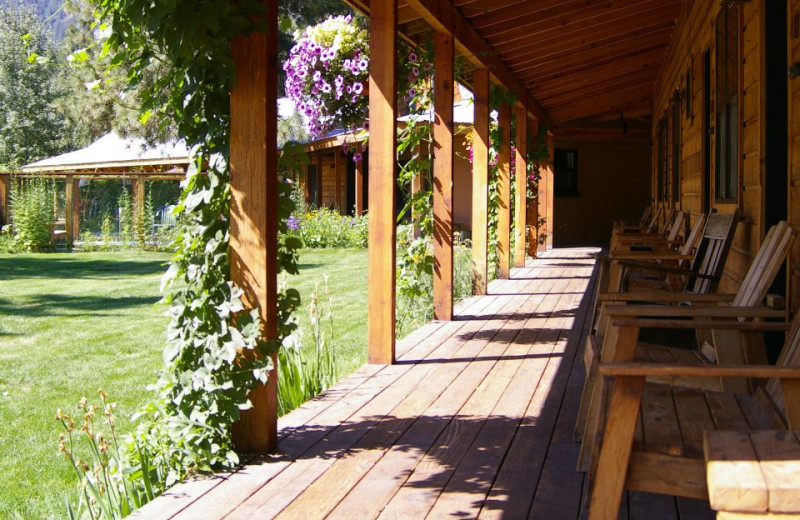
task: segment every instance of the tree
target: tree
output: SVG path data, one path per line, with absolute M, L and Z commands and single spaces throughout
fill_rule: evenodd
M 54 107 L 54 101 L 62 94 L 57 81 L 59 60 L 55 59 L 55 51 L 51 37 L 43 21 L 31 7 L 0 4 L 0 170 L 15 170 L 27 163 L 62 152 L 71 145 L 69 136 L 65 132 L 65 119 Z

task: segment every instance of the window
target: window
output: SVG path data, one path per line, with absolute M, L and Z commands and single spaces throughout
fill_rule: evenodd
M 739 27 L 739 9 L 737 4 L 723 4 L 716 23 L 716 145 L 715 198 L 721 202 L 736 202 L 738 198 L 739 176 Z
M 570 197 L 579 196 L 578 183 L 578 150 L 574 149 L 555 149 L 554 160 L 554 195 L 561 197 Z
M 662 202 L 667 201 L 669 196 L 668 185 L 669 178 L 668 174 L 669 172 L 668 121 L 665 114 L 659 121 L 657 129 L 657 191 L 656 195 L 657 201 Z
M 673 203 L 680 203 L 681 180 L 680 173 L 682 156 L 681 127 L 681 102 L 677 98 L 672 105 L 672 174 L 673 196 Z

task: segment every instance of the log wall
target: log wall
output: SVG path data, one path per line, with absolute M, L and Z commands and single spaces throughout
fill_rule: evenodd
M 678 89 L 682 103 L 689 103 L 692 109 L 688 114 L 684 104 L 679 118 L 681 141 L 679 164 L 680 170 L 679 198 L 673 197 L 672 174 L 673 157 L 670 149 L 669 200 L 658 204 L 668 209 L 674 207 L 689 212 L 692 219 L 711 208 L 706 207 L 704 189 L 710 192 L 710 207 L 727 214 L 738 207 L 742 212 L 742 220 L 739 224 L 720 288 L 724 292 L 736 291 L 756 253 L 766 232 L 764 221 L 764 198 L 765 152 L 764 137 L 765 93 L 762 88 L 764 63 L 764 0 L 740 3 L 739 64 L 739 150 L 739 172 L 740 190 L 738 202 L 734 204 L 714 201 L 715 133 L 711 134 L 709 150 L 704 149 L 704 78 L 703 65 L 704 53 L 709 52 L 711 79 L 711 126 L 715 126 L 715 23 L 720 10 L 720 1 L 704 0 L 685 4 L 654 92 L 653 127 L 653 142 L 658 143 L 658 120 L 665 114 L 669 114 Z M 657 150 L 653 149 L 653 198 L 656 198 L 658 178 Z M 711 176 L 704 174 L 704 156 L 709 155 Z M 789 0 L 797 6 L 799 0 Z M 690 88 L 686 92 L 688 75 Z M 800 225 L 799 215 L 794 225 Z
M 789 177 L 790 181 L 789 200 L 789 219 L 795 229 L 800 229 L 800 77 L 789 81 L 789 133 Z M 789 64 L 800 63 L 800 0 L 789 0 Z M 790 258 L 790 300 L 793 313 L 800 309 L 800 240 L 794 244 Z

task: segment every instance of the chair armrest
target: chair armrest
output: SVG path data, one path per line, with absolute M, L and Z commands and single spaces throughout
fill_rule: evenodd
M 675 329 L 694 329 L 698 328 L 720 330 L 754 331 L 754 332 L 771 331 L 784 332 L 790 329 L 790 324 L 786 322 L 747 321 L 729 320 L 710 319 L 699 322 L 694 320 L 673 320 L 638 318 L 615 318 L 610 321 L 613 326 L 622 327 L 654 328 Z
M 654 317 L 666 319 L 675 318 L 785 318 L 785 311 L 779 310 L 774 310 L 764 306 L 747 306 L 743 307 L 723 306 L 692 306 L 688 307 L 672 306 L 637 305 L 605 305 L 602 312 L 611 317 Z
M 654 262 L 661 260 L 673 260 L 677 261 L 682 260 L 689 260 L 694 259 L 692 255 L 683 254 L 675 252 L 663 252 L 641 251 L 630 251 L 618 250 L 609 252 L 609 258 L 613 260 L 633 260 Z
M 791 367 L 764 365 L 677 365 L 653 363 L 600 363 L 599 370 L 600 375 L 615 377 L 673 377 L 677 376 L 690 377 L 718 377 L 757 378 L 800 379 L 800 367 Z
M 635 301 L 662 302 L 666 303 L 675 302 L 713 303 L 722 302 L 732 302 L 735 298 L 737 294 L 715 293 L 690 293 L 657 291 L 643 291 L 639 292 L 601 293 L 597 296 L 601 301 L 610 302 L 624 302 Z
M 630 260 L 616 260 L 620 266 L 641 270 L 662 273 L 675 274 L 704 279 L 719 279 L 719 276 L 712 276 L 699 273 L 688 269 L 660 264 Z

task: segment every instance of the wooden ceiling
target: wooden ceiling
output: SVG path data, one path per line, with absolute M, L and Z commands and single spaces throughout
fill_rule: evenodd
M 603 126 L 622 117 L 630 120 L 651 119 L 651 96 L 684 0 L 400 0 L 398 13 L 401 32 L 412 39 L 423 38 L 430 32 L 432 19 L 437 19 L 444 24 L 454 21 L 468 24 L 467 32 L 479 36 L 537 105 L 555 130 L 560 128 Z M 368 1 L 354 1 L 356 7 L 368 12 Z M 478 54 L 461 46 L 462 54 Z M 501 75 L 491 66 L 492 73 L 502 80 Z

